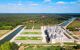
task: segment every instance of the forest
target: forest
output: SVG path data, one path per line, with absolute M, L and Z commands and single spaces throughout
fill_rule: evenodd
M 53 25 L 58 24 L 68 19 L 69 17 L 70 19 L 70 16 L 64 15 L 60 16 L 62 15 L 50 14 L 0 14 L 0 30 L 8 30 L 9 29 L 10 30 L 17 26 L 18 25 L 24 25 L 29 29 L 31 29 L 34 24 L 34 27 L 38 29 L 39 28 L 41 27 L 39 26 L 46 25 Z

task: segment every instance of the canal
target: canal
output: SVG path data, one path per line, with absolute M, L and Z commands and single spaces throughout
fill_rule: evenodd
M 0 45 L 7 41 L 9 41 L 20 31 L 21 31 L 24 26 L 22 26 L 18 28 L 11 33 L 7 36 L 1 40 L 0 41 Z
M 72 21 L 73 21 L 77 18 L 74 17 L 62 23 L 62 24 L 60 25 L 64 27 Z

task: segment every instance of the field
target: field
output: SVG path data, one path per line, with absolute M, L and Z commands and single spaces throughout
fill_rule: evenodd
M 0 37 L 9 32 L 11 30 L 0 30 Z
M 38 33 L 38 31 L 34 32 L 36 31 L 32 32 L 33 29 L 37 29 L 35 30 L 39 29 L 39 31 L 41 26 L 46 26 L 51 25 L 52 26 L 58 24 L 59 24 L 72 17 L 68 15 L 64 15 L 50 14 L 0 14 L 0 38 L 2 36 L 14 28 L 19 25 L 23 25 L 26 26 L 26 30 L 25 31 L 21 33 L 22 34 L 15 38 L 15 41 L 20 41 L 18 43 L 21 41 L 22 43 L 23 41 L 23 43 L 28 41 L 29 39 L 29 42 L 34 42 L 35 40 L 35 43 L 38 42 L 39 44 L 39 45 L 33 44 L 35 45 L 31 45 L 28 43 L 29 44 L 25 44 L 26 46 L 24 46 L 25 48 L 25 50 L 75 50 L 80 49 L 80 45 L 77 46 L 77 43 L 76 46 L 75 45 L 74 47 L 75 43 L 64 43 L 65 46 L 60 46 L 61 44 L 60 43 L 50 44 L 51 45 L 45 44 L 41 44 L 39 42 L 43 41 L 42 40 L 42 37 L 39 35 L 41 35 L 41 34 L 40 30 Z M 78 19 L 76 20 L 67 27 L 67 29 L 71 30 L 72 31 L 79 31 L 80 25 L 80 19 Z M 13 50 L 19 50 L 14 48 L 17 48 L 18 44 L 16 47 L 16 44 L 14 43 L 12 44 L 8 43 L 4 42 L 6 43 L 0 45 L 0 50 L 1 50 L 2 47 L 4 50 L 5 50 L 5 48 L 10 48 L 10 49 L 11 50 L 12 47 Z M 27 28 L 28 29 L 30 29 L 29 33 L 28 31 Z M 24 44 L 22 44 L 19 46 L 23 46 Z M 35 34 L 36 36 L 34 36 Z M 38 34 L 39 36 L 37 36 Z M 70 46 L 71 45 L 73 46 Z M 7 49 L 8 50 L 10 50 L 8 49 Z
M 41 34 L 41 32 L 24 32 L 21 34 Z
M 30 45 L 26 46 L 25 50 L 79 50 L 79 45 L 75 46 L 65 46 L 63 47 L 59 46 L 47 45 Z
M 68 19 L 69 18 L 71 17 L 69 16 L 65 16 L 67 15 L 63 16 L 52 14 L 0 14 L 0 30 L 6 30 L 4 29 L 11 30 L 12 29 L 18 25 L 25 25 L 27 29 L 30 29 L 34 26 L 35 29 L 41 29 L 39 28 L 43 25 L 53 25 L 58 24 Z M 17 20 L 16 21 L 16 19 L 17 19 Z
M 76 39 L 79 39 L 80 37 L 80 18 L 78 18 L 70 24 L 67 28 L 68 29 L 71 31 L 72 31 L 73 34 L 71 34 L 72 37 Z
M 78 19 L 77 19 L 70 24 L 67 28 L 68 29 L 71 31 L 79 31 L 80 25 L 80 18 Z
M 17 37 L 16 40 L 41 40 L 43 38 L 39 37 Z
M 24 50 L 60 50 L 62 48 L 58 47 L 48 46 L 42 47 L 44 46 L 37 47 L 39 46 L 35 46 L 33 47 L 29 47 Z

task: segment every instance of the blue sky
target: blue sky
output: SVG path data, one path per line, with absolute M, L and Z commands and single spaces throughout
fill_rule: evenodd
M 80 13 L 80 0 L 0 0 L 0 13 Z

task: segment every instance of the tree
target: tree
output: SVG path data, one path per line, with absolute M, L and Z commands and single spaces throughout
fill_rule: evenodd
M 0 46 L 0 50 L 18 50 L 18 47 L 20 47 L 16 44 L 12 42 L 13 43 L 7 42 L 6 42 Z

